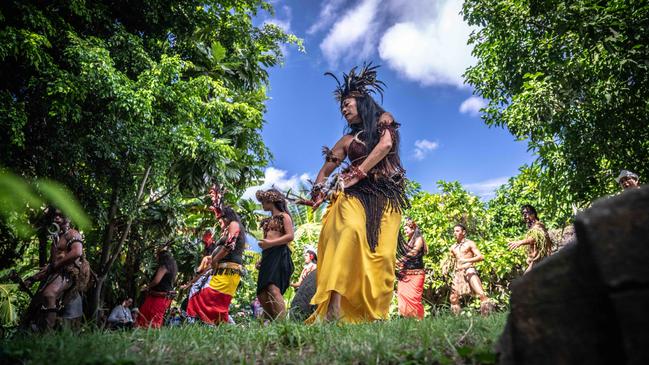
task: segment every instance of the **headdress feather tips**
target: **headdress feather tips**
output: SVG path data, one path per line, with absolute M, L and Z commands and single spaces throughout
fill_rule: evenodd
M 342 82 L 331 72 L 325 72 L 324 75 L 333 77 L 337 83 L 334 93 L 336 100 L 341 101 L 349 97 L 361 96 L 373 94 L 377 94 L 381 96 L 381 101 L 383 101 L 383 93 L 386 86 L 384 82 L 377 79 L 377 69 L 381 66 L 377 65 L 372 65 L 372 61 L 368 63 L 364 63 L 359 72 L 358 67 L 354 67 L 347 73 L 343 73 Z

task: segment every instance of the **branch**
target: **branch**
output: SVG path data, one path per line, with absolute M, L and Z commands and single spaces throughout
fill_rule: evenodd
M 109 213 L 108 218 L 108 226 L 106 230 L 103 238 L 102 247 L 99 270 L 100 276 L 104 276 L 107 271 L 105 268 L 109 260 L 110 256 L 110 249 L 113 239 L 117 223 L 115 221 L 117 215 L 117 211 L 119 202 L 117 190 L 117 186 L 113 186 L 113 190 L 111 200 Z
M 129 218 L 126 226 L 118 244 L 113 254 L 110 258 L 106 264 L 105 268 L 104 273 L 107 273 L 113 264 L 122 248 L 128 237 L 134 218 L 137 214 L 139 210 L 139 205 L 133 214 Z M 151 166 L 148 166 L 143 178 L 143 179 L 139 188 L 138 194 L 136 198 L 136 202 L 141 200 L 145 186 L 149 176 L 151 170 Z
M 161 200 L 167 196 L 177 188 L 180 184 L 180 182 L 177 182 L 167 191 L 158 197 L 153 200 L 140 204 L 139 207 L 142 207 L 154 204 Z

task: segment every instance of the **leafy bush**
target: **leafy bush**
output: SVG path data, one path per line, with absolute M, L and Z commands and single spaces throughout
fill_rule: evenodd
M 425 286 L 425 298 L 430 304 L 437 305 L 446 303 L 451 286 L 453 271 L 443 275 L 443 268 L 450 258 L 449 249 L 455 242 L 452 232 L 454 224 L 462 223 L 467 229 L 467 238 L 475 241 L 486 260 L 476 265 L 485 289 L 494 301 L 502 307 L 508 300 L 508 286 L 512 279 L 520 275 L 525 261 L 523 250 L 510 251 L 507 247 L 508 242 L 519 237 L 525 229 L 519 217 L 518 223 L 512 217 L 505 225 L 494 217 L 500 216 L 496 209 L 501 209 L 500 205 L 489 206 L 463 188 L 459 182 L 438 181 L 440 193 L 434 194 L 423 191 L 414 182 L 411 188 L 411 208 L 404 214 L 414 219 L 420 228 L 430 252 L 423 258 L 427 272 Z M 508 210 L 518 212 L 517 203 L 513 202 L 506 206 Z M 504 188 L 499 191 L 501 195 L 505 190 Z

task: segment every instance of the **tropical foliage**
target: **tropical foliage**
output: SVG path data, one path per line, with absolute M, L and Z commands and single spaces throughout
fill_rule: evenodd
M 507 246 L 508 242 L 522 238 L 526 230 L 521 214 L 521 205 L 532 204 L 537 208 L 540 217 L 548 228 L 561 228 L 570 223 L 572 215 L 568 211 L 569 207 L 566 203 L 556 206 L 544 199 L 539 188 L 539 168 L 524 166 L 519 175 L 511 179 L 497 190 L 494 198 L 486 202 L 468 192 L 457 182 L 438 181 L 439 193 L 434 194 L 420 190 L 416 183 L 410 183 L 411 209 L 405 213 L 416 221 L 421 230 L 430 252 L 424 258 L 427 274 L 425 286 L 426 290 L 425 295 L 429 305 L 446 305 L 452 280 L 453 271 L 450 265 L 450 248 L 455 242 L 453 235 L 454 224 L 463 224 L 467 229 L 467 238 L 475 241 L 485 260 L 476 265 L 485 289 L 496 303 L 504 307 L 509 300 L 509 285 L 513 279 L 520 276 L 525 268 L 525 252 L 523 247 L 515 251 L 510 251 Z
M 153 245 L 172 245 L 180 262 L 187 266 L 192 252 L 184 249 L 209 224 L 209 215 L 201 199 L 191 198 L 204 195 L 209 182 L 217 181 L 227 188 L 226 201 L 235 205 L 243 188 L 259 177 L 270 156 L 260 136 L 268 76 L 266 69 L 282 61 L 282 43 L 300 44 L 299 40 L 271 24 L 256 26 L 251 19 L 259 11 L 272 11 L 270 4 L 260 0 L 233 0 L 229 1 L 186 1 L 182 2 L 116 1 L 71 2 L 5 1 L 0 6 L 0 66 L 4 71 L 0 83 L 0 164 L 28 180 L 40 179 L 36 186 L 46 195 L 48 179 L 60 182 L 72 190 L 93 224 L 81 226 L 86 237 L 85 251 L 97 276 L 96 285 L 89 296 L 90 307 L 95 310 L 107 297 L 110 303 L 125 295 L 135 296 L 150 266 L 149 257 Z M 8 217 L 2 217 L 3 258 L 14 264 L 21 251 L 4 248 L 20 248 L 36 244 L 46 248 L 47 238 L 28 235 Z M 29 222 L 43 222 L 36 201 L 28 205 Z
M 162 2 L 140 1 L 8 1 L 0 2 L 0 128 L 0 268 L 14 268 L 24 277 L 47 262 L 48 248 L 46 205 L 61 207 L 85 236 L 85 251 L 98 280 L 87 298 L 91 312 L 139 294 L 139 287 L 149 279 L 155 268 L 153 255 L 156 247 L 169 246 L 180 265 L 180 283 L 188 280 L 204 250 L 200 238 L 204 230 L 212 227 L 219 234 L 204 194 L 209 183 L 224 185 L 226 203 L 235 207 L 248 231 L 258 234 L 258 204 L 239 199 L 245 188 L 256 184 L 271 156 L 261 138 L 269 68 L 282 63 L 281 47 L 288 43 L 302 49 L 301 41 L 272 24 L 257 25 L 252 21 L 259 11 L 272 11 L 271 1 L 246 0 Z M 534 204 L 549 229 L 569 225 L 575 213 L 596 198 L 616 191 L 613 177 L 624 167 L 649 177 L 649 89 L 648 6 L 646 2 L 578 0 L 465 0 L 463 14 L 475 29 L 470 40 L 478 63 L 466 70 L 466 81 L 488 102 L 483 117 L 488 126 L 505 127 L 516 137 L 527 142 L 539 159 L 525 166 L 486 203 L 465 190 L 459 183 L 439 181 L 439 193 L 423 192 L 415 182 L 407 189 L 413 205 L 406 213 L 419 224 L 429 248 L 425 297 L 430 304 L 443 305 L 448 298 L 451 275 L 444 273 L 454 224 L 463 223 L 486 259 L 477 266 L 487 291 L 500 305 L 506 304 L 509 283 L 523 271 L 524 250 L 508 251 L 507 242 L 521 237 L 526 230 L 520 216 L 521 204 Z M 292 246 L 296 281 L 303 264 L 303 246 L 317 243 L 323 211 L 290 206 L 297 233 Z M 0 271 L 0 321 L 11 325 L 27 298 L 6 280 L 7 270 Z M 247 253 L 245 264 L 248 270 L 233 304 L 233 311 L 242 310 L 255 298 L 257 253 Z
M 463 224 L 467 229 L 467 238 L 475 241 L 485 258 L 483 262 L 476 265 L 486 290 L 499 304 L 503 305 L 508 297 L 507 290 L 508 283 L 521 273 L 521 269 L 524 262 L 522 252 L 512 252 L 507 249 L 507 240 L 516 238 L 515 235 L 507 237 L 504 232 L 492 231 L 493 215 L 479 198 L 469 193 L 457 182 L 449 182 L 439 181 L 438 186 L 440 193 L 432 194 L 415 188 L 411 201 L 412 207 L 406 214 L 418 224 L 429 250 L 424 260 L 427 273 L 425 285 L 425 296 L 428 304 L 443 305 L 448 302 L 453 272 L 450 262 L 450 248 L 455 242 L 452 232 L 455 224 Z M 523 223 L 519 220 L 518 229 L 510 227 L 518 233 L 523 233 Z
M 465 21 L 476 27 L 470 40 L 477 63 L 465 73 L 466 80 L 488 103 L 483 118 L 489 126 L 504 126 L 516 137 L 527 141 L 531 150 L 539 155 L 533 166 L 543 175 L 538 186 L 544 198 L 554 203 L 569 202 L 580 208 L 597 198 L 614 192 L 616 188 L 614 179 L 621 169 L 629 169 L 649 177 L 649 125 L 647 117 L 649 108 L 649 38 L 645 36 L 649 30 L 649 5 L 646 1 L 550 0 L 536 1 L 522 0 L 465 0 L 463 11 Z

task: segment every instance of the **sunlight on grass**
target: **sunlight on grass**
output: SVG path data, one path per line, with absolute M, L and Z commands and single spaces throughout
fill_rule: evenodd
M 95 364 L 179 364 L 218 363 L 288 363 L 320 364 L 329 363 L 437 363 L 446 364 L 464 363 L 487 364 L 495 363 L 493 347 L 504 325 L 506 314 L 499 313 L 486 318 L 478 317 L 454 317 L 445 315 L 421 321 L 402 319 L 359 325 L 341 325 L 329 324 L 309 326 L 293 322 L 284 322 L 265 327 L 256 322 L 247 324 L 212 328 L 198 325 L 158 330 L 137 330 L 129 332 L 106 332 L 86 330 L 79 334 L 64 332 L 46 336 L 18 335 L 11 339 L 3 339 L 0 357 L 13 362 L 29 364 L 68 364 L 72 363 Z

